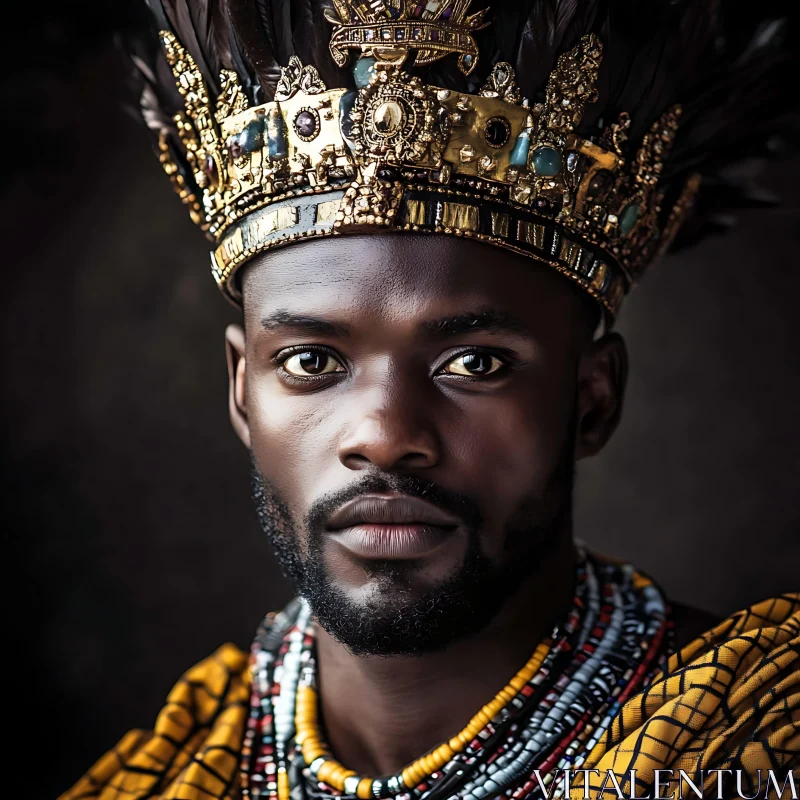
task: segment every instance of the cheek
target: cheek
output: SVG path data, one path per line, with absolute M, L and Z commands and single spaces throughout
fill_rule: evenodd
M 274 374 L 257 373 L 254 377 L 248 374 L 247 406 L 252 449 L 258 469 L 271 481 L 292 509 L 303 508 L 303 502 L 309 493 L 309 488 L 318 485 L 322 466 L 329 460 L 331 449 L 329 423 L 333 410 L 332 401 L 327 400 L 324 393 L 314 393 L 303 396 L 288 396 L 282 390 Z
M 459 405 L 460 412 L 445 435 L 449 442 L 449 453 L 454 462 L 454 470 L 467 477 L 471 493 L 483 500 L 482 505 L 486 518 L 505 519 L 517 509 L 521 500 L 532 493 L 539 495 L 543 493 L 561 457 L 572 415 L 574 380 L 568 378 L 558 381 L 551 380 L 522 383 L 496 395 L 464 398 Z

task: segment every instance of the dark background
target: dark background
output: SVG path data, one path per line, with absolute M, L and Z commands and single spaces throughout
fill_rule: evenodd
M 13 771 L 28 797 L 54 797 L 132 726 L 149 726 L 168 689 L 181 672 L 227 639 L 246 647 L 262 613 L 281 604 L 288 594 L 255 524 L 249 497 L 248 458 L 227 424 L 223 327 L 237 315 L 217 294 L 209 273 L 207 247 L 168 185 L 142 131 L 122 110 L 126 75 L 109 44 L 110 0 L 102 14 L 89 13 L 101 4 L 51 11 L 20 10 L 7 30 L 2 87 L 3 182 L 0 196 L 3 230 L 3 474 L 11 556 L 6 562 L 6 585 L 18 587 L 6 609 L 12 636 L 20 641 L 11 660 L 15 690 L 26 706 L 11 728 L 34 766 Z M 797 585 L 796 568 L 800 562 L 798 304 L 800 273 L 798 258 L 800 158 L 773 162 L 764 182 L 786 199 L 781 209 L 744 212 L 734 232 L 659 263 L 628 302 L 619 325 L 629 344 L 632 368 L 624 423 L 605 453 L 578 469 L 577 533 L 593 546 L 634 562 L 655 575 L 675 599 L 721 613 Z

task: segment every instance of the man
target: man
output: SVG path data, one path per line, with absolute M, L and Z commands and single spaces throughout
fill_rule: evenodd
M 249 658 L 229 645 L 185 675 L 150 733 L 131 732 L 64 797 L 480 798 L 669 796 L 669 790 L 709 797 L 759 796 L 791 786 L 800 760 L 800 597 L 785 594 L 717 623 L 690 609 L 672 610 L 655 584 L 632 568 L 586 552 L 572 542 L 571 493 L 575 462 L 601 451 L 620 420 L 627 367 L 624 343 L 610 328 L 625 293 L 658 253 L 666 249 L 695 202 L 702 170 L 725 159 L 710 151 L 722 119 L 732 131 L 745 113 L 774 111 L 769 72 L 780 60 L 775 23 L 760 29 L 754 43 L 725 44 L 717 6 L 666 4 L 633 21 L 621 4 L 499 4 L 491 14 L 456 1 L 196 4 L 153 4 L 164 60 L 134 56 L 147 81 L 142 104 L 165 168 L 195 219 L 216 240 L 211 267 L 224 294 L 243 308 L 243 324 L 226 331 L 232 427 L 251 453 L 258 517 L 300 599 L 262 624 Z M 740 89 L 733 105 L 724 87 Z

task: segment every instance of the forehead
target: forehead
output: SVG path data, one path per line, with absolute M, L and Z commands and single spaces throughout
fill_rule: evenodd
M 247 327 L 276 312 L 331 316 L 350 325 L 388 323 L 400 325 L 486 307 L 501 310 L 537 325 L 579 324 L 579 290 L 553 269 L 512 253 L 476 242 L 448 236 L 387 234 L 383 235 L 349 235 L 311 241 L 262 254 L 247 265 L 243 278 L 245 318 Z

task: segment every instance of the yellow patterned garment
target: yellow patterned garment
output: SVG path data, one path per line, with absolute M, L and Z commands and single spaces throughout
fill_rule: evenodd
M 742 784 L 747 795 L 753 794 L 757 770 L 779 772 L 800 767 L 800 594 L 785 594 L 735 614 L 689 644 L 671 658 L 665 674 L 627 702 L 583 767 L 596 769 L 587 793 L 590 798 L 619 797 L 607 774 L 612 771 L 623 790 L 642 797 L 652 785 L 656 769 L 684 770 L 690 778 L 702 770 L 741 769 L 755 781 Z M 171 692 L 152 732 L 132 731 L 59 800 L 158 798 L 180 800 L 239 800 L 239 755 L 250 702 L 247 675 L 248 655 L 231 645 L 227 645 L 186 673 Z M 585 788 L 573 781 L 572 799 L 584 798 Z M 716 797 L 716 778 L 710 777 L 709 796 Z M 637 787 L 628 782 L 634 769 Z M 674 782 L 669 793 L 679 794 Z M 687 784 L 684 796 L 693 797 Z

